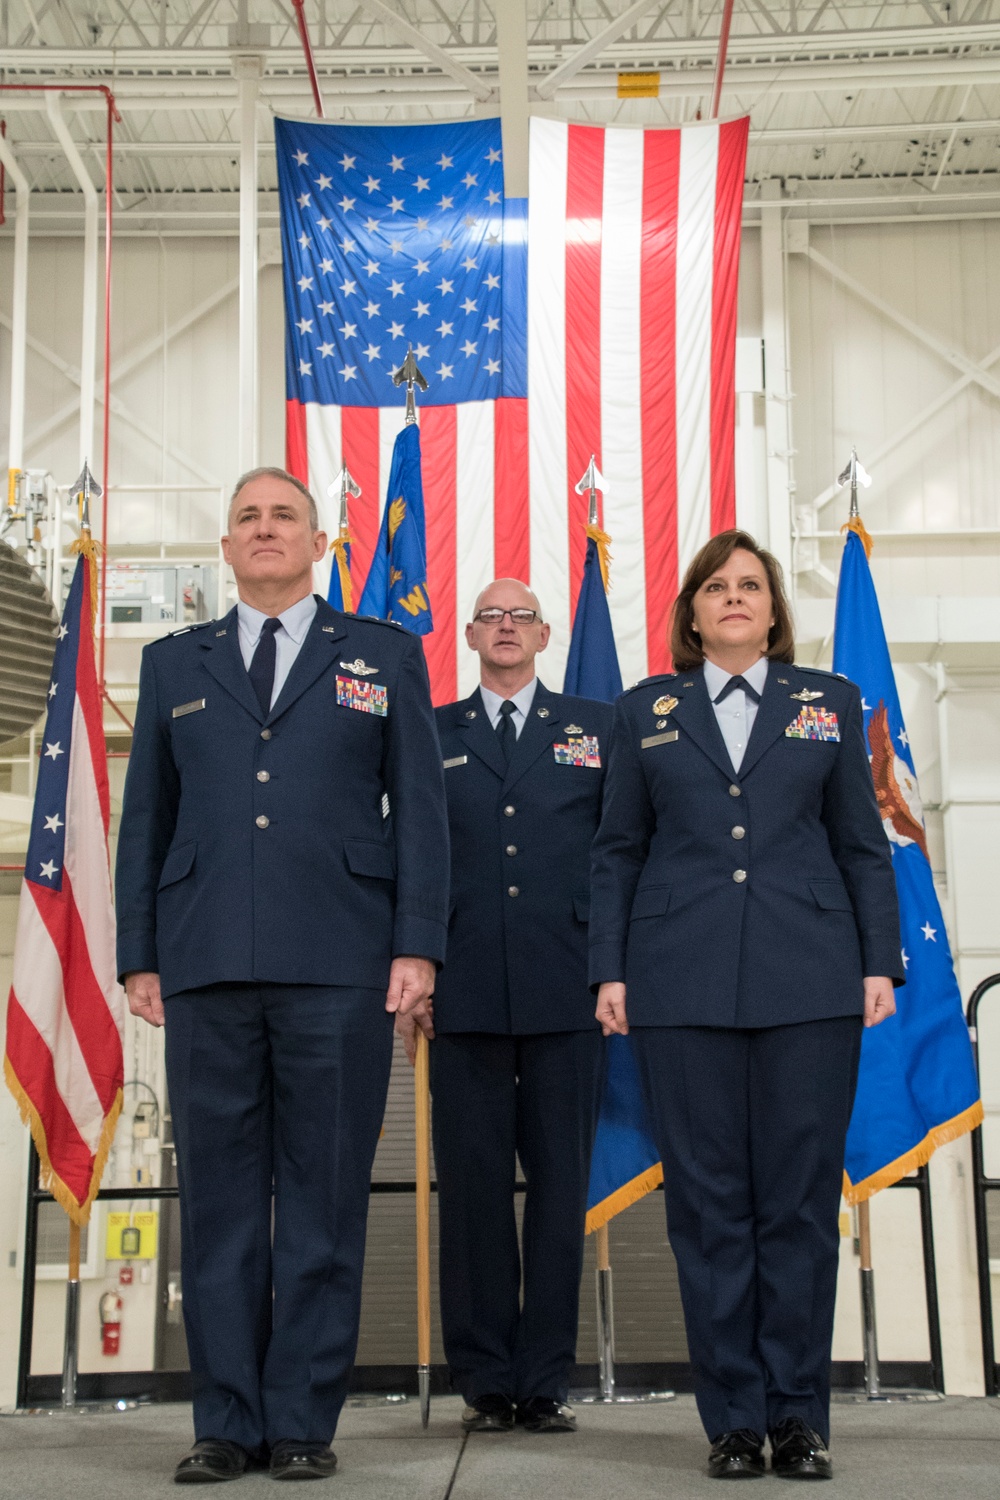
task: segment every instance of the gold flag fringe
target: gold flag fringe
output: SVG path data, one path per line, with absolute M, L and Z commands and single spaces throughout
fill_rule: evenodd
M 348 564 L 346 547 L 353 544 L 355 539 L 347 532 L 342 532 L 331 544 L 329 550 L 334 553 L 340 581 L 344 612 L 353 613 L 353 587 Z
M 91 631 L 95 630 L 98 601 L 97 570 L 98 558 L 103 550 L 102 544 L 95 540 L 89 531 L 83 531 L 79 537 L 71 544 L 70 553 L 81 555 L 86 558 L 89 566 L 90 584 L 90 597 Z
M 916 1169 L 926 1164 L 939 1147 L 973 1130 L 983 1123 L 984 1113 L 982 1102 L 978 1100 L 963 1112 L 931 1130 L 920 1143 L 903 1155 L 859 1183 L 852 1184 L 845 1171 L 843 1193 L 845 1201 L 852 1207 L 867 1200 L 883 1189 L 890 1187 Z
M 657 1163 L 628 1182 L 590 1209 L 587 1213 L 585 1231 L 587 1235 L 604 1226 L 615 1216 L 635 1202 L 658 1188 L 663 1181 L 663 1172 L 661 1163 Z
M 609 586 L 609 564 L 611 560 L 610 546 L 611 542 L 611 537 L 598 526 L 588 524 L 586 531 L 587 538 L 594 540 L 597 546 L 598 555 L 604 589 L 607 593 Z
M 859 515 L 851 519 L 840 528 L 841 532 L 853 531 L 858 535 L 865 549 L 866 558 L 870 559 L 873 547 L 873 541 Z
M 30 1129 L 40 1161 L 41 1182 L 74 1223 L 82 1227 L 89 1222 L 92 1205 L 100 1186 L 123 1103 L 123 1092 L 120 1088 L 104 1122 L 96 1154 L 87 1197 L 81 1204 L 70 1189 L 57 1175 L 51 1162 L 43 1123 L 35 1107 L 17 1077 L 9 1057 L 4 1055 L 4 1073 L 7 1084 L 16 1102 L 23 1122 Z

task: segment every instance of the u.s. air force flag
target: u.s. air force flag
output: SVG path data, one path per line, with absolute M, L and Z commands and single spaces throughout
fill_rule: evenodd
M 658 1152 L 652 1140 L 631 1041 L 627 1035 L 608 1037 L 605 1082 L 592 1156 L 588 1191 L 586 1228 L 588 1233 L 600 1228 L 619 1212 L 658 1186 L 663 1179 Z M 563 688 L 565 693 L 611 702 L 623 691 L 599 548 L 603 543 L 588 531 L 586 555 Z
M 897 1012 L 892 1018 L 864 1033 L 858 1088 L 847 1143 L 845 1197 L 853 1204 L 864 1200 L 927 1161 L 938 1146 L 980 1125 L 983 1113 L 972 1053 L 942 914 L 933 883 L 916 775 L 864 542 L 852 529 L 844 547 L 837 594 L 833 667 L 860 686 L 875 790 L 892 853 L 899 902 L 906 984 L 896 991 Z
M 434 629 L 428 593 L 423 489 L 421 475 L 419 427 L 411 422 L 395 438 L 385 507 L 373 558 L 357 613 L 396 622 L 416 634 L 425 635 Z

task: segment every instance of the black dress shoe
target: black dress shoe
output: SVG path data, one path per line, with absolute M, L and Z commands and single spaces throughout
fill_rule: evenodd
M 779 1477 L 789 1479 L 814 1480 L 832 1480 L 832 1461 L 823 1439 L 799 1417 L 791 1417 L 782 1421 L 770 1434 L 772 1471 Z
M 765 1473 L 765 1462 L 763 1452 L 763 1439 L 755 1432 L 748 1428 L 721 1434 L 711 1445 L 708 1468 L 709 1477 L 716 1479 L 746 1479 L 763 1477 Z
M 331 1447 L 322 1443 L 291 1440 L 279 1440 L 272 1446 L 269 1469 L 271 1478 L 278 1480 L 319 1480 L 331 1476 L 337 1468 L 337 1458 Z
M 213 1483 L 237 1479 L 243 1475 L 252 1464 L 251 1456 L 243 1447 L 229 1440 L 217 1439 L 206 1439 L 196 1442 L 194 1446 L 180 1461 L 175 1470 L 174 1481 L 179 1484 Z
M 576 1419 L 570 1407 L 553 1398 L 538 1396 L 519 1403 L 516 1410 L 516 1421 L 530 1432 L 539 1433 L 574 1432 L 577 1430 Z
M 508 1397 L 496 1393 L 488 1393 L 473 1400 L 464 1409 L 461 1420 L 463 1428 L 468 1432 L 509 1431 L 514 1427 L 515 1407 Z

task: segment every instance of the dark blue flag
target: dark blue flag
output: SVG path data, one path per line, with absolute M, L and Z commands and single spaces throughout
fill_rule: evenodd
M 409 423 L 395 438 L 385 506 L 373 559 L 357 613 L 397 622 L 415 634 L 426 635 L 434 629 L 427 587 L 425 521 L 420 456 L 420 435 L 417 423 Z
M 906 984 L 896 990 L 897 1013 L 864 1033 L 858 1087 L 847 1143 L 846 1168 L 848 1201 L 859 1202 L 926 1162 L 938 1146 L 976 1127 L 983 1118 L 975 1067 L 941 909 L 933 883 L 914 762 L 900 706 L 876 594 L 862 538 L 851 529 L 844 548 L 837 593 L 833 666 L 860 687 L 875 790 L 891 848 L 899 902 Z
M 588 1195 L 587 1232 L 597 1229 L 631 1203 L 656 1188 L 663 1179 L 657 1151 L 652 1141 L 631 1042 L 627 1036 L 612 1036 L 607 1041 L 607 1071 L 592 1158 Z M 597 541 L 589 535 L 582 583 L 576 610 L 563 689 L 568 694 L 610 702 L 622 693 L 622 682 Z

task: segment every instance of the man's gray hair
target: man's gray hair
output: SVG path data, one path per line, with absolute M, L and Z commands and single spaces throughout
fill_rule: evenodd
M 260 478 L 271 478 L 281 480 L 290 484 L 304 496 L 308 502 L 310 527 L 314 532 L 320 530 L 320 522 L 316 502 L 307 486 L 295 476 L 282 468 L 271 466 L 261 466 L 248 471 L 239 477 L 234 487 L 229 504 L 229 520 L 226 524 L 231 524 L 232 511 L 240 493 L 246 485 Z

